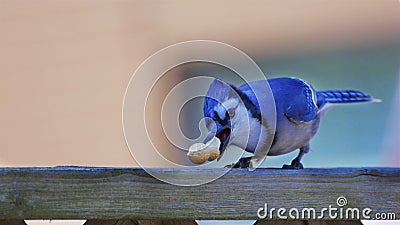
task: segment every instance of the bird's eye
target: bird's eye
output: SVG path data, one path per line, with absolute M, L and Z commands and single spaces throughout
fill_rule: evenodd
M 233 118 L 235 115 L 235 110 L 231 108 L 232 109 L 228 109 L 227 111 L 227 115 L 225 115 L 230 117 L 228 118 Z

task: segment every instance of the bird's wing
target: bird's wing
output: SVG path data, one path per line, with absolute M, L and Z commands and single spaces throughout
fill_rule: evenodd
M 272 91 L 275 102 L 276 110 L 276 114 L 278 118 L 285 116 L 291 121 L 295 123 L 301 123 L 314 120 L 318 114 L 318 109 L 316 103 L 315 90 L 306 82 L 296 78 L 274 78 L 272 79 L 268 79 L 268 83 Z M 241 86 L 240 89 L 253 99 L 252 100 L 256 101 L 250 88 L 251 86 L 256 92 L 264 90 L 259 90 L 259 87 L 263 86 L 265 81 L 256 81 Z M 266 101 L 268 94 L 259 94 L 259 101 Z M 266 90 L 263 92 L 267 93 Z
M 306 82 L 302 80 L 295 78 L 285 78 L 283 79 L 279 79 L 275 82 L 278 84 L 270 84 L 274 87 L 278 86 L 280 90 L 280 94 L 277 93 L 276 101 L 284 102 L 283 108 L 285 116 L 291 121 L 297 123 L 302 123 L 311 121 L 317 118 L 318 114 L 318 108 L 316 102 L 316 97 L 315 90 Z

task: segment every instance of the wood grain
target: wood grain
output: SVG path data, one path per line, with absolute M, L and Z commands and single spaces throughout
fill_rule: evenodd
M 361 221 L 353 220 L 293 220 L 277 220 L 271 221 L 261 220 L 263 221 L 258 221 L 253 225 L 362 225 Z
M 0 220 L 0 225 L 27 225 L 24 220 Z
M 150 176 L 143 169 L 121 168 L 61 167 L 53 168 L 0 168 L 0 219 L 83 219 L 116 220 L 123 219 L 136 220 L 201 219 L 258 219 L 257 210 L 267 202 L 269 208 L 296 208 L 300 210 L 305 207 L 312 207 L 319 209 L 330 206 L 337 207 L 336 200 L 339 196 L 346 196 L 348 203 L 345 207 L 372 208 L 371 217 L 377 212 L 396 213 L 396 218 L 400 218 L 400 168 L 341 168 L 296 170 L 260 169 L 250 172 L 246 169 L 233 169 L 221 178 L 208 184 L 192 187 L 176 186 L 162 182 Z M 167 174 L 178 174 L 182 179 L 193 180 L 215 173 L 218 169 L 156 169 L 160 172 Z
M 82 225 L 197 225 L 196 221 L 190 220 L 88 220 Z

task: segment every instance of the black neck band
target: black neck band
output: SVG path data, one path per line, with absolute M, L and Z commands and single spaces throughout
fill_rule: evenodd
M 252 117 L 258 119 L 261 123 L 261 115 L 255 104 L 249 99 L 247 95 L 245 95 L 242 91 L 235 87 L 236 86 L 231 85 L 231 86 L 235 91 L 241 99 L 241 100 L 244 104 L 248 111 L 250 111 Z

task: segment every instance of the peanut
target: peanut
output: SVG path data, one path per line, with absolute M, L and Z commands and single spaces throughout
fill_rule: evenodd
M 189 159 L 192 163 L 199 164 L 201 164 L 207 161 L 212 161 L 218 158 L 220 154 L 219 149 L 220 144 L 220 140 L 216 137 L 213 137 L 210 141 L 205 144 L 203 143 L 196 143 L 191 146 L 190 145 L 189 151 L 187 155 Z

